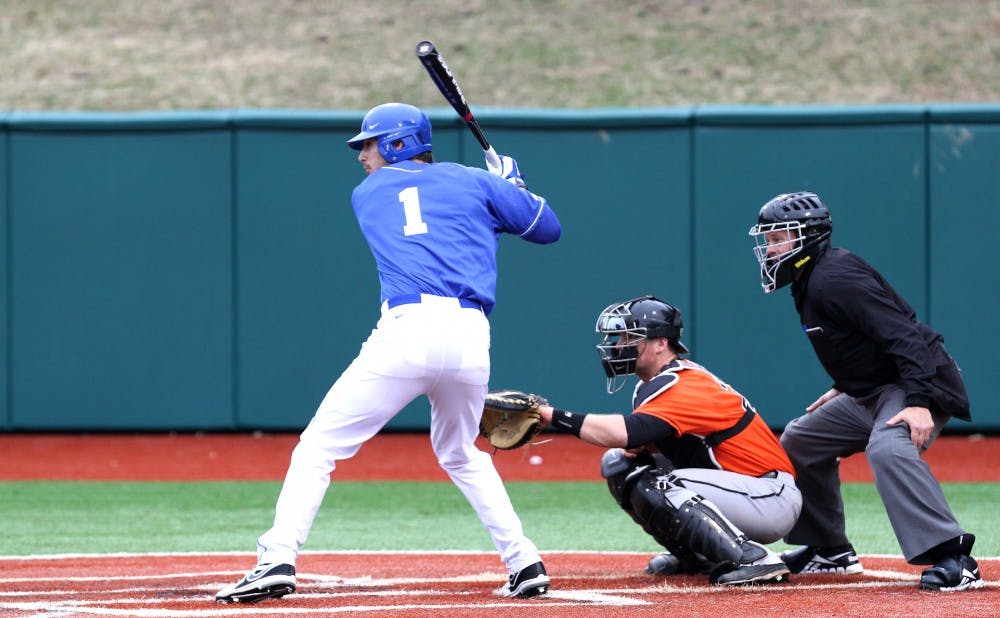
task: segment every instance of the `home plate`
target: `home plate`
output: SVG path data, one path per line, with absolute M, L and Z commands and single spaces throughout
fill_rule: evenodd
M 603 593 L 594 591 L 578 590 L 555 590 L 548 592 L 544 598 L 548 598 L 584 602 L 600 605 L 631 606 L 650 605 L 653 603 L 639 599 Z

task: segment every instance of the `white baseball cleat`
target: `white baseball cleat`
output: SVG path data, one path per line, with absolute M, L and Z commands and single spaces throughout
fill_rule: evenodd
M 254 603 L 269 598 L 279 598 L 295 591 L 296 587 L 295 569 L 293 565 L 285 563 L 276 563 L 272 564 L 259 564 L 242 579 L 235 584 L 222 589 L 216 595 L 216 601 L 222 603 Z
M 508 597 L 529 598 L 545 594 L 549 590 L 550 580 L 545 570 L 543 563 L 539 561 L 521 570 L 517 573 L 510 575 L 509 581 L 497 591 L 498 595 Z

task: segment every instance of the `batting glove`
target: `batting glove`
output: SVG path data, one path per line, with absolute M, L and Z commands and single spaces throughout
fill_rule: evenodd
M 518 168 L 517 162 L 511 157 L 503 155 L 498 155 L 500 166 L 494 166 L 491 162 L 489 157 L 486 158 L 487 169 L 494 174 L 521 188 L 526 186 L 523 178 Z

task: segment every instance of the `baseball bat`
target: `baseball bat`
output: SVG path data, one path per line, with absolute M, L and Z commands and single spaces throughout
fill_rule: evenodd
M 494 167 L 500 165 L 499 157 L 487 139 L 478 122 L 473 115 L 455 78 L 432 41 L 421 41 L 416 48 L 416 55 L 441 93 L 462 119 L 484 150 L 486 157 Z

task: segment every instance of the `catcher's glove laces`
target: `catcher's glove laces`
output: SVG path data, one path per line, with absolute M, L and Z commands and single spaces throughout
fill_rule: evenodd
M 526 446 L 522 453 L 519 463 L 523 463 L 528 460 L 532 454 L 532 447 L 543 445 L 552 441 L 552 438 L 548 438 L 548 439 L 529 442 Z M 495 455 L 498 449 L 494 448 L 493 455 Z

